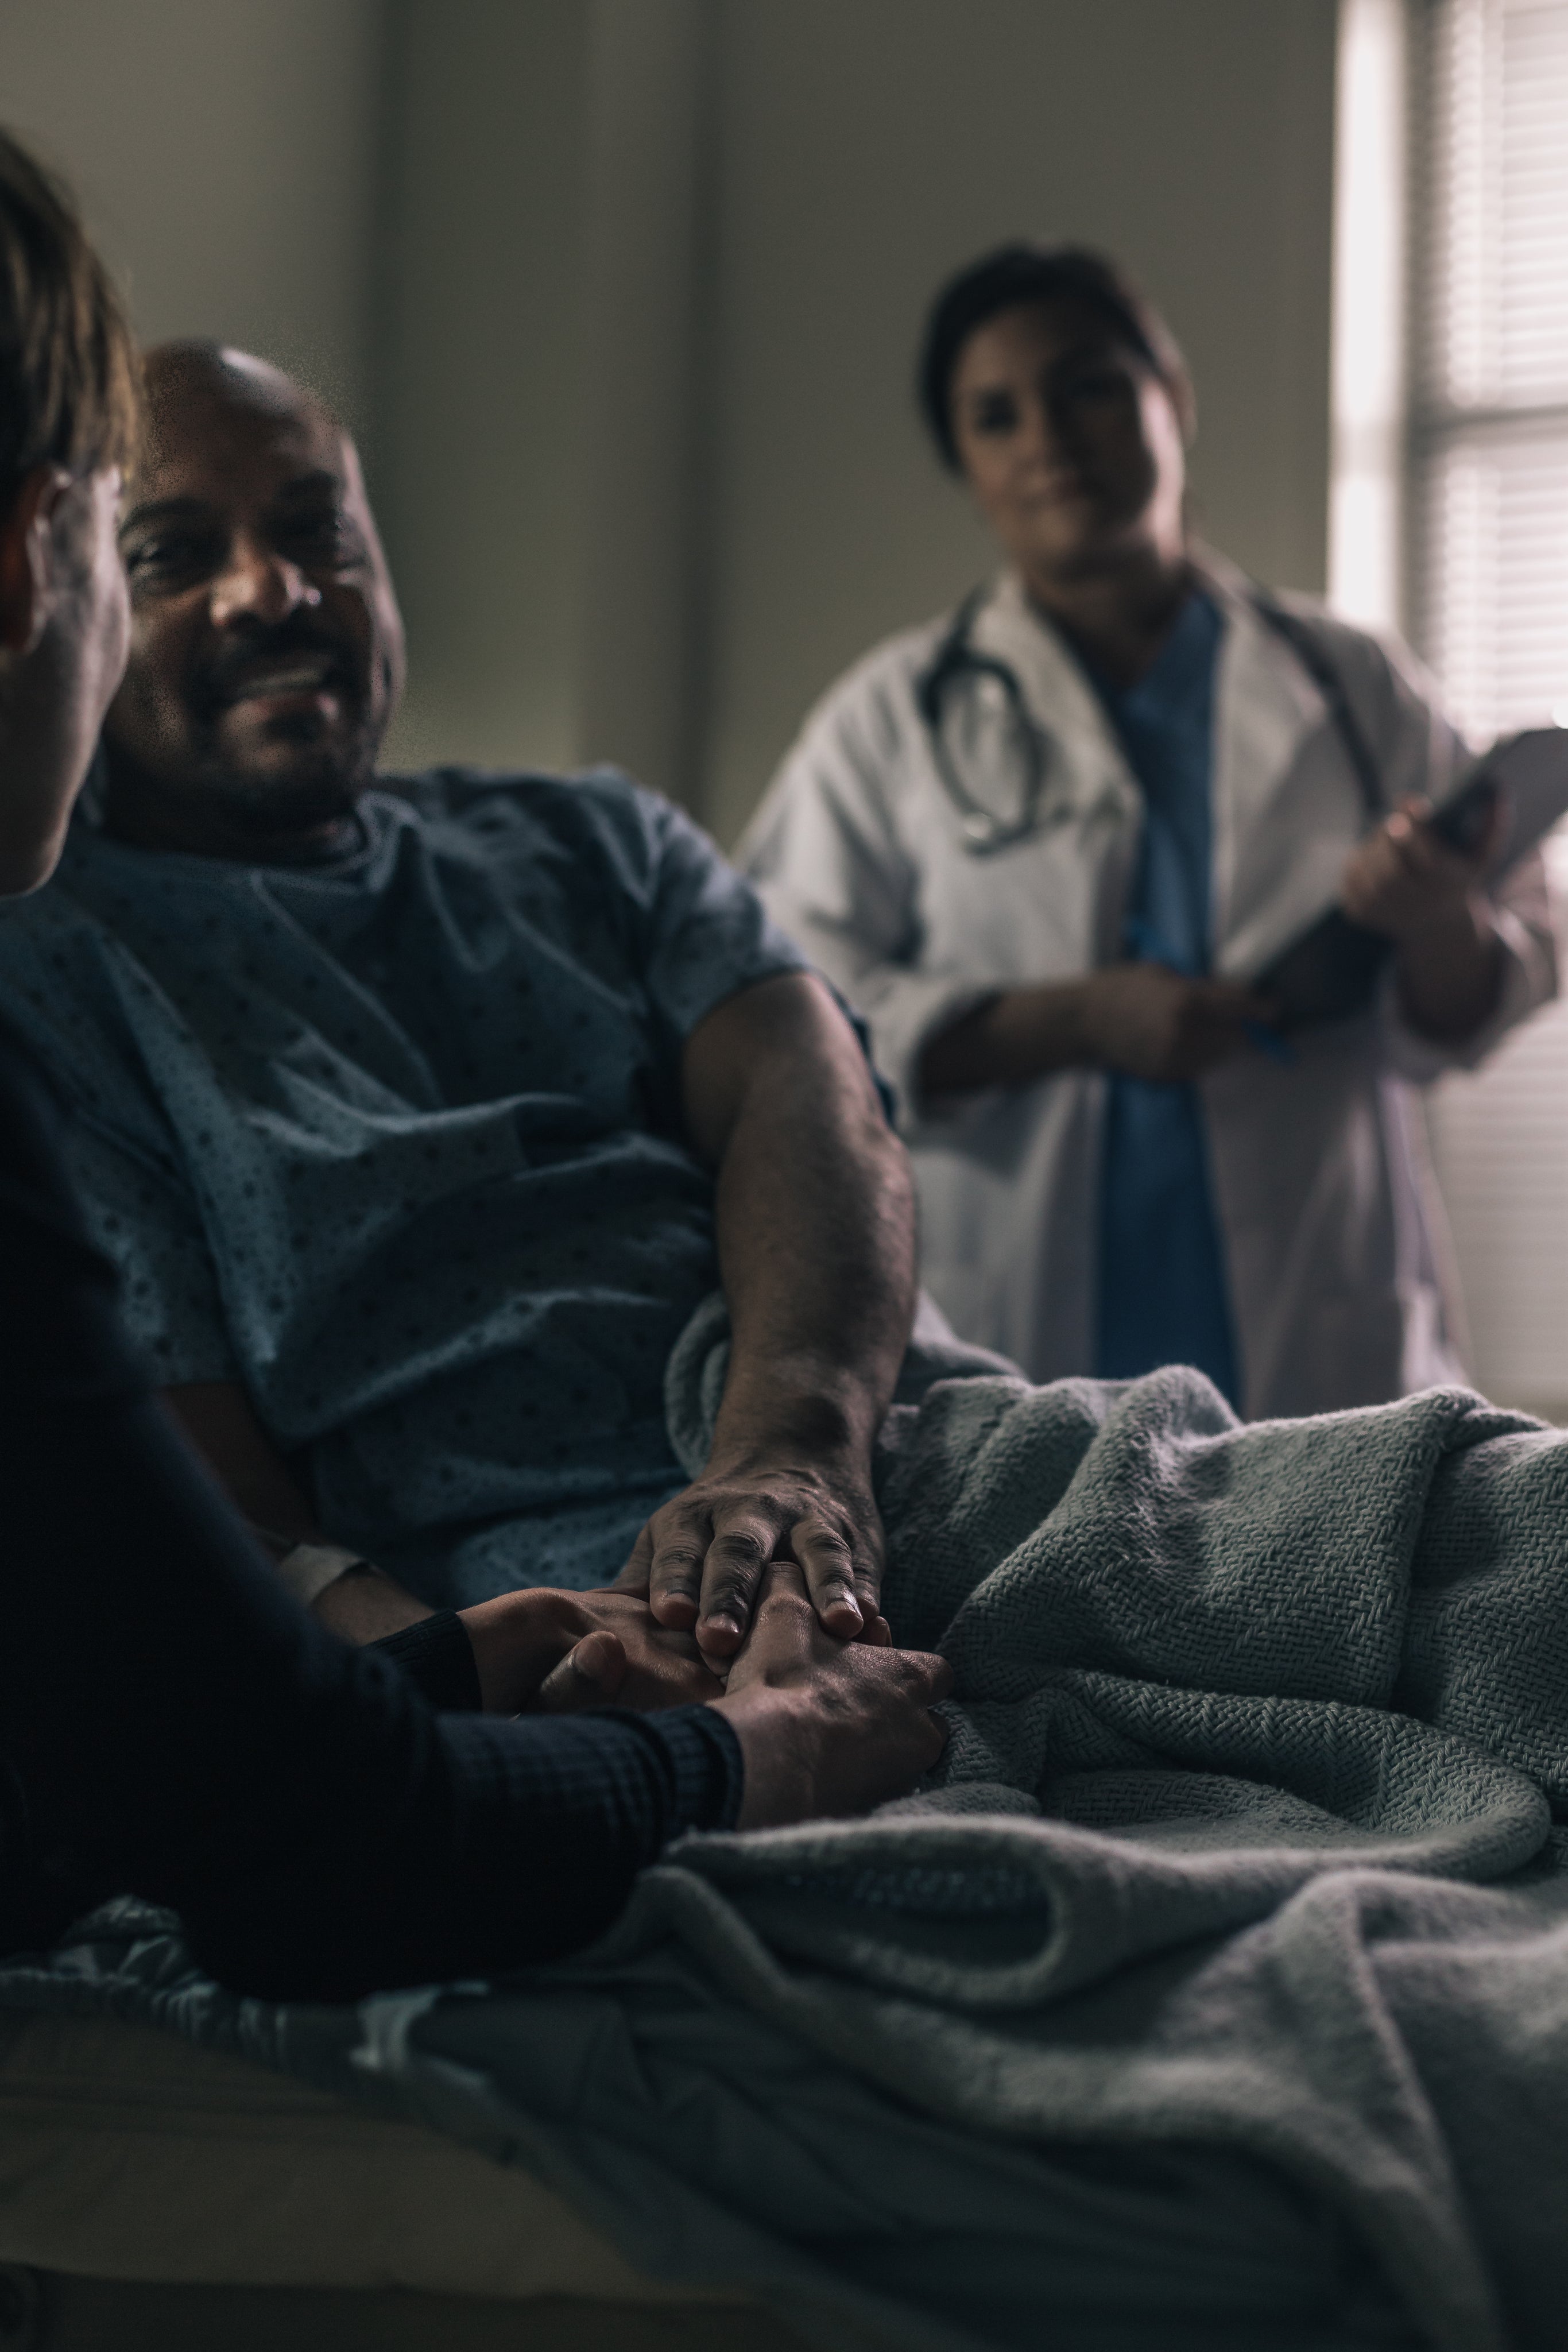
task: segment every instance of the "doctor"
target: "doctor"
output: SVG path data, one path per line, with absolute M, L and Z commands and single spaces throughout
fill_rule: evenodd
M 772 912 L 864 1013 L 898 1097 L 920 1183 L 926 1282 L 964 1336 L 1013 1355 L 1035 1377 L 1134 1375 L 1169 1360 L 1197 1363 L 1247 1416 L 1313 1413 L 1461 1377 L 1461 1323 L 1414 1087 L 1480 1058 L 1557 987 L 1551 916 L 1539 858 L 1520 865 L 1490 897 L 1478 885 L 1488 845 L 1465 860 L 1422 822 L 1466 755 L 1408 657 L 1300 599 L 1274 600 L 1190 539 L 1184 502 L 1193 393 L 1169 330 L 1110 263 L 1083 250 L 1010 245 L 961 272 L 934 305 L 920 368 L 920 401 L 943 461 L 965 480 L 1002 549 L 1004 569 L 950 615 L 888 641 L 847 674 L 809 719 L 740 849 Z M 1369 1012 L 1280 1039 L 1249 979 L 1334 898 L 1394 944 L 1385 983 Z

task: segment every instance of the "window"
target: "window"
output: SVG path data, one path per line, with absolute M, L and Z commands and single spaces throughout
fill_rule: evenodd
M 1416 11 L 1412 226 L 1415 278 L 1411 474 L 1410 616 L 1416 636 L 1466 727 L 1483 738 L 1568 707 L 1568 0 L 1429 0 Z
M 1409 635 L 1437 676 L 1458 721 L 1476 740 L 1552 718 L 1568 726 L 1568 0 L 1413 0 L 1408 19 L 1410 335 L 1404 603 Z M 1476 1380 L 1490 1394 L 1568 1419 L 1568 1006 L 1555 1007 L 1511 1041 L 1482 1073 L 1447 1079 L 1431 1099 L 1432 1142 L 1466 1289 Z M 1568 901 L 1568 834 L 1547 845 L 1556 878 Z

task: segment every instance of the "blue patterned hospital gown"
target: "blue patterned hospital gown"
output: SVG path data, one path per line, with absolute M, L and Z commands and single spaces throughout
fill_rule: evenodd
M 324 1525 L 438 1604 L 462 1605 L 521 1582 L 596 1583 L 614 1575 L 646 1513 L 683 1484 L 664 1429 L 661 1375 L 674 1337 L 716 1277 L 711 1181 L 682 1142 L 677 1090 L 682 1041 L 709 1010 L 741 987 L 803 962 L 701 833 L 674 809 L 607 772 L 571 781 L 443 771 L 367 796 L 360 846 L 327 865 L 261 867 L 124 846 L 78 818 L 55 881 L 0 915 L 0 1003 L 74 1103 L 70 1158 L 98 1236 L 122 1270 L 122 1312 L 163 1384 L 237 1380 L 315 1497 Z

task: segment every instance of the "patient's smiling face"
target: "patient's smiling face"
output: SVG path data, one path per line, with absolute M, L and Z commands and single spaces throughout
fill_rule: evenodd
M 131 594 L 131 649 L 125 679 L 106 720 L 109 825 L 123 837 L 150 845 L 244 859 L 307 859 L 339 847 L 355 801 L 367 783 L 402 681 L 402 628 L 352 445 L 322 409 L 276 371 L 237 354 L 175 345 L 149 355 L 146 444 L 128 492 L 120 538 Z

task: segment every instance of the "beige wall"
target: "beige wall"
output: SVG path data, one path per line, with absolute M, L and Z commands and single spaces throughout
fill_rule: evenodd
M 365 417 L 382 39 L 380 0 L 5 0 L 0 8 L 0 117 L 70 177 L 129 296 L 144 338 L 210 334 L 256 349 L 307 374 L 359 423 Z
M 413 687 L 393 755 L 565 765 L 612 756 L 667 790 L 683 791 L 692 774 L 688 609 L 699 553 L 692 530 L 691 364 L 700 331 L 695 306 L 696 206 L 710 47 L 705 0 L 401 0 L 389 16 L 388 175 L 378 341 L 380 502 L 409 621 Z
M 583 565 L 575 529 L 581 493 L 580 281 L 586 184 L 580 148 L 590 98 L 589 22 L 580 0 L 402 0 L 389 17 L 387 177 L 376 351 L 379 399 L 373 485 L 409 627 L 411 695 L 391 756 L 418 762 L 457 759 L 565 764 L 577 760 Z
M 809 700 L 876 635 L 948 603 L 987 563 L 985 544 L 923 448 L 909 404 L 909 362 L 922 309 L 940 275 L 989 242 L 1022 229 L 1103 241 L 1137 268 L 1188 347 L 1203 411 L 1196 472 L 1201 517 L 1219 544 L 1274 581 L 1321 585 L 1327 495 L 1327 336 L 1335 0 L 6 0 L 0 19 L 4 117 L 34 133 L 79 184 L 146 333 L 217 332 L 306 369 L 366 430 L 373 481 L 409 616 L 413 683 L 396 755 L 558 763 L 612 755 L 698 806 L 732 838 Z

